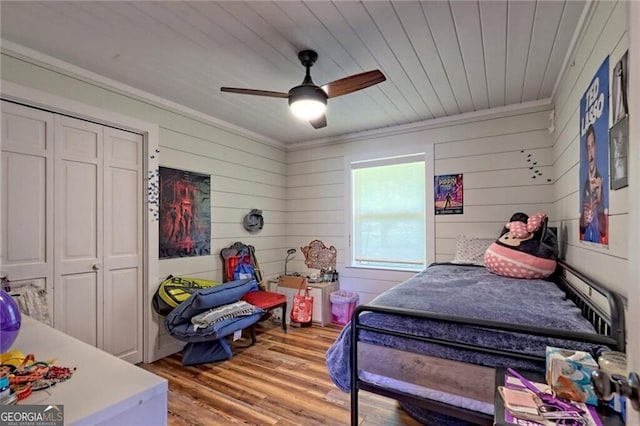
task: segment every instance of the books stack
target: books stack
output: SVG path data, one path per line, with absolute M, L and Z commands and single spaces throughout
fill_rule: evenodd
M 519 379 L 506 374 L 504 386 L 498 386 L 498 391 L 502 398 L 505 409 L 505 424 L 528 426 L 554 426 L 558 424 L 575 424 L 569 421 L 574 420 L 576 424 L 588 426 L 603 426 L 595 412 L 595 408 L 582 403 L 573 403 L 582 412 L 564 411 L 546 405 L 532 392 L 525 387 Z M 549 392 L 549 386 L 541 383 L 532 383 L 542 392 Z

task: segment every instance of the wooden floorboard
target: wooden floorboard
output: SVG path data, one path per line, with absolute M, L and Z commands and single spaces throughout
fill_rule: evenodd
M 187 367 L 182 365 L 181 354 L 175 354 L 151 364 L 140 364 L 140 367 L 167 379 L 169 383 L 168 408 L 168 422 L 170 426 L 195 425 L 275 425 L 279 426 L 348 425 L 350 421 L 350 395 L 339 390 L 329 378 L 325 362 L 325 354 L 340 332 L 342 326 L 332 324 L 325 327 L 313 326 L 309 328 L 291 327 L 285 335 L 277 322 L 265 321 L 258 325 L 256 346 L 242 347 L 248 342 L 240 341 L 233 344 L 234 356 L 230 360 Z M 360 425 L 397 425 L 416 426 L 420 424 L 402 410 L 396 401 L 361 391 L 359 408 Z

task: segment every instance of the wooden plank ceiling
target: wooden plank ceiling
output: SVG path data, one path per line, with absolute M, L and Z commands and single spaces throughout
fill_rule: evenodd
M 586 1 L 539 0 L 487 1 L 443 1 L 275 1 L 118 2 L 114 1 L 68 2 L 1 1 L 1 38 L 180 104 L 286 144 L 516 104 L 550 97 Z M 320 85 L 352 74 L 379 68 L 388 80 L 368 89 L 329 100 L 327 115 L 328 127 L 317 130 L 290 115 L 286 99 L 220 93 L 221 85 L 286 92 L 303 81 L 304 71 L 296 56 L 301 49 L 314 49 L 320 56 L 311 73 L 315 83 Z

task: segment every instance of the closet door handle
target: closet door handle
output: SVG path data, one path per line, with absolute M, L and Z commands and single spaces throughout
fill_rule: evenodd
M 102 264 L 97 263 L 92 266 L 92 269 L 96 271 L 101 269 Z

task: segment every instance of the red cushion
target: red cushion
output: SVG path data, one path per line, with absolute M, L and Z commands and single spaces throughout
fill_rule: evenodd
M 263 309 L 269 309 L 286 302 L 286 296 L 282 294 L 273 292 L 261 291 L 253 291 L 245 294 L 241 299 L 248 303 Z

